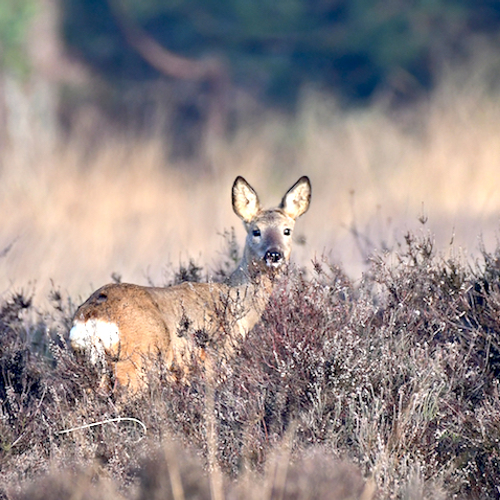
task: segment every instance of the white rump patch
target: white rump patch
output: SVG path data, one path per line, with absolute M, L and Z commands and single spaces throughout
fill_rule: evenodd
M 81 351 L 87 354 L 92 362 L 95 363 L 104 356 L 105 351 L 110 349 L 118 344 L 120 339 L 120 334 L 118 326 L 114 323 L 109 322 L 98 319 L 90 319 L 85 322 L 76 320 L 70 331 L 69 339 L 72 347 L 75 351 Z

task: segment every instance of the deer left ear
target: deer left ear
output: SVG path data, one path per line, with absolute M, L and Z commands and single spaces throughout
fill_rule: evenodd
M 244 178 L 239 175 L 235 180 L 232 189 L 232 203 L 234 212 L 245 222 L 248 223 L 252 221 L 257 215 L 260 212 L 261 208 L 260 202 L 256 192 Z
M 283 198 L 279 207 L 279 208 L 283 210 L 285 214 L 295 220 L 307 211 L 309 207 L 311 196 L 311 186 L 309 178 L 307 176 L 303 176 L 290 188 Z

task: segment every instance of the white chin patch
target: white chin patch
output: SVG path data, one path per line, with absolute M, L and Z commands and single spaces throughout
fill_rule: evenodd
M 104 356 L 105 351 L 109 350 L 114 347 L 119 343 L 120 335 L 118 326 L 114 323 L 109 322 L 97 319 L 92 319 L 85 321 L 75 321 L 69 335 L 70 344 L 75 351 L 80 351 L 86 353 L 89 357 L 91 362 L 95 363 Z
M 266 261 L 266 266 L 272 268 L 277 268 L 281 267 L 282 263 L 281 261 L 278 262 Z

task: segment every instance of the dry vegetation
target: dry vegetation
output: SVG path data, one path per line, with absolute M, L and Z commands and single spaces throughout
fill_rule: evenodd
M 381 103 L 365 110 L 341 111 L 332 97 L 305 90 L 297 115 L 292 119 L 267 110 L 251 115 L 243 111 L 237 114 L 235 133 L 227 143 L 211 150 L 214 175 L 199 176 L 192 164 L 166 161 L 167 141 L 160 138 L 114 137 L 103 128 L 103 141 L 88 150 L 77 136 L 48 148 L 40 131 L 1 156 L 0 181 L 0 295 L 35 282 L 36 301 L 44 299 L 52 281 L 76 298 L 109 281 L 112 271 L 121 275 L 124 281 L 162 283 L 166 266 L 194 258 L 211 271 L 224 242 L 219 235 L 235 224 L 239 238 L 244 233 L 230 207 L 230 187 L 236 175 L 244 175 L 263 195 L 264 203 L 275 203 L 285 185 L 302 174 L 311 176 L 315 201 L 300 228 L 308 244 L 294 247 L 294 259 L 301 265 L 308 265 L 312 257 L 330 251 L 335 261 L 341 262 L 351 276 L 359 277 L 373 248 L 393 248 L 407 230 L 416 230 L 420 216 L 428 217 L 428 226 L 436 236 L 437 248 L 449 252 L 452 238 L 454 251 L 478 255 L 478 237 L 481 233 L 489 250 L 495 247 L 500 197 L 500 97 L 472 78 L 450 77 L 429 99 L 410 111 L 388 112 Z M 470 70 L 482 82 L 484 71 Z M 352 236 L 357 230 L 363 241 Z
M 0 311 L 0 396 L 1 406 L 0 493 L 3 498 L 117 498 L 306 499 L 391 498 L 496 498 L 499 481 L 500 397 L 497 377 L 500 372 L 500 286 L 500 255 L 485 254 L 482 268 L 472 269 L 434 255 L 432 238 L 408 235 L 397 253 L 398 263 L 390 265 L 381 258 L 373 262 L 361 281 L 355 285 L 339 268 L 324 261 L 315 263 L 313 276 L 307 279 L 298 269 L 291 269 L 274 295 L 264 318 L 243 344 L 237 359 L 221 359 L 215 382 L 207 386 L 202 369 L 194 369 L 191 385 L 167 383 L 165 369 L 160 363 L 150 369 L 148 389 L 134 398 L 119 390 L 109 395 L 99 389 L 99 377 L 91 368 L 77 362 L 64 341 L 74 306 L 57 292 L 52 293 L 52 312 L 41 314 L 24 295 L 15 295 L 2 303 Z
M 495 246 L 500 200 L 500 98 L 475 81 L 456 79 L 443 84 L 427 102 L 408 112 L 387 112 L 382 105 L 359 111 L 342 111 L 331 98 L 309 91 L 293 120 L 269 111 L 252 120 L 242 120 L 229 143 L 212 151 L 215 173 L 200 178 L 189 165 L 167 162 L 161 139 L 110 140 L 89 152 L 73 137 L 65 145 L 4 152 L 1 159 L 0 186 L 0 498 L 214 499 L 497 498 L 500 481 L 500 401 L 498 378 L 500 371 L 500 252 Z M 82 296 L 119 273 L 125 281 L 162 284 L 175 279 L 220 276 L 233 261 L 220 234 L 236 221 L 230 207 L 229 186 L 238 173 L 248 178 L 264 196 L 264 203 L 275 200 L 290 180 L 305 173 L 311 177 L 314 193 L 312 208 L 299 226 L 307 245 L 294 247 L 296 263 L 272 298 L 267 314 L 245 342 L 237 359 L 221 361 L 217 382 L 207 388 L 202 370 L 195 370 L 190 386 L 166 384 L 164 366 L 152 366 L 148 390 L 132 400 L 124 393 L 103 394 L 95 371 L 76 360 L 65 344 L 71 317 Z M 192 257 L 204 266 L 178 270 L 176 263 Z M 312 256 L 326 250 L 333 255 L 309 265 Z M 482 231 L 487 248 L 482 250 L 476 240 Z

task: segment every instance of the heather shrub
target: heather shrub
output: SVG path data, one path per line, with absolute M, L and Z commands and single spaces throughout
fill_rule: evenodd
M 72 301 L 54 292 L 52 311 L 39 312 L 22 293 L 3 300 L 0 306 L 0 400 L 1 408 L 0 489 L 6 498 L 66 498 L 75 487 L 83 498 L 181 498 L 217 498 L 217 487 L 228 498 L 373 498 L 494 498 L 499 480 L 500 399 L 498 390 L 500 313 L 499 254 L 483 252 L 483 261 L 472 266 L 457 259 L 445 259 L 434 253 L 432 237 L 408 235 L 395 251 L 375 257 L 360 281 L 354 282 L 339 267 L 324 259 L 316 262 L 311 276 L 293 266 L 279 283 L 264 316 L 233 356 L 225 357 L 212 345 L 216 376 L 208 378 L 203 366 L 193 365 L 190 383 L 172 382 L 160 361 L 152 364 L 146 389 L 134 397 L 118 387 L 111 391 L 101 386 L 100 374 L 69 351 L 64 340 L 74 308 Z M 173 280 L 202 279 L 202 270 L 194 262 L 174 275 Z

